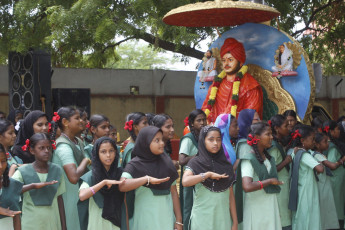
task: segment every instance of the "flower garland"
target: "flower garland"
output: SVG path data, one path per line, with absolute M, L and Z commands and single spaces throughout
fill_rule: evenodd
M 240 82 L 243 77 L 247 72 L 248 68 L 249 67 L 245 65 L 241 67 L 241 68 L 237 73 L 235 79 L 233 83 L 232 95 L 231 108 L 231 116 L 232 114 L 235 118 L 237 114 L 237 105 L 239 98 L 239 92 Z M 211 111 L 213 106 L 215 103 L 217 92 L 220 85 L 220 84 L 226 75 L 225 71 L 222 71 L 219 75 L 214 78 L 213 88 L 212 86 L 207 106 L 205 111 L 204 111 L 207 117 L 208 117 Z

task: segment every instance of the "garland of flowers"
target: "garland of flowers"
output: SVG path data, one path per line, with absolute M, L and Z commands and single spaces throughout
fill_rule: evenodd
M 231 116 L 232 114 L 235 118 L 237 114 L 237 105 L 239 98 L 239 92 L 240 82 L 243 77 L 246 73 L 248 69 L 248 67 L 244 65 L 241 68 L 237 73 L 235 79 L 233 83 L 232 95 L 231 108 Z M 211 90 L 209 98 L 205 112 L 206 116 L 208 117 L 211 111 L 213 106 L 215 103 L 217 92 L 220 85 L 220 84 L 226 75 L 225 71 L 222 71 L 219 75 L 214 78 L 213 86 Z

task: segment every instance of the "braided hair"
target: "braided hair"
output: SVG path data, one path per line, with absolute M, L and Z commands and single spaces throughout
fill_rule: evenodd
M 128 114 L 126 118 L 126 122 L 130 122 L 128 121 L 133 120 L 133 126 L 136 125 L 138 125 L 145 117 L 146 119 L 146 115 L 144 113 L 140 112 L 134 112 L 129 114 Z M 129 130 L 128 128 L 128 131 L 130 135 L 134 142 L 135 142 L 137 137 L 134 131 L 134 128 L 131 129 L 133 130 Z
M 282 116 L 284 115 L 277 114 L 277 115 L 272 116 L 270 120 L 270 125 L 272 130 L 272 134 L 275 141 L 280 142 L 282 141 L 277 138 L 277 131 L 274 129 L 277 127 L 281 127 L 284 123 L 286 121 L 286 117 Z
M 55 140 L 57 130 L 59 127 L 62 133 L 64 129 L 64 127 L 62 123 L 63 118 L 67 119 L 68 120 L 77 113 L 79 113 L 79 112 L 76 108 L 69 106 L 67 107 L 61 107 L 57 112 L 57 113 L 60 117 L 60 119 L 56 122 L 52 121 L 51 123 L 52 131 L 50 137 L 51 140 Z
M 248 133 L 252 135 L 248 135 L 247 139 L 252 142 L 252 138 L 250 136 L 254 137 L 256 135 L 258 136 L 264 133 L 265 131 L 266 130 L 270 128 L 270 127 L 267 123 L 263 122 L 259 122 L 254 124 L 253 123 L 250 127 L 250 132 Z M 263 164 L 264 160 L 260 154 L 257 144 L 258 143 L 254 144 L 254 142 L 252 146 L 257 160 L 262 164 Z M 264 149 L 264 153 L 265 157 L 269 160 L 271 159 L 271 157 L 266 149 Z
M 294 129 L 293 128 L 292 136 L 297 132 L 301 135 L 299 136 L 294 137 L 296 138 L 292 138 L 286 149 L 288 150 L 288 149 L 296 147 L 302 148 L 303 146 L 301 139 L 304 138 L 306 138 L 313 134 L 315 132 L 313 128 L 310 126 L 301 124 L 297 124 L 299 125 L 296 125 Z
M 297 115 L 295 111 L 293 110 L 286 110 L 283 114 L 284 118 L 285 117 L 291 116 L 295 118 L 297 122 Z
M 322 130 L 323 128 L 323 122 L 319 117 L 315 117 L 311 122 L 311 126 L 316 130 L 314 131 Z
M 319 133 L 321 132 L 316 132 L 315 137 L 315 143 L 320 143 L 323 139 L 324 138 L 326 137 L 328 141 L 328 136 L 324 133 L 323 132 Z M 317 150 L 316 144 L 314 147 L 314 150 Z
M 205 117 L 206 120 L 206 114 L 201 109 L 197 109 L 195 110 L 194 110 L 189 114 L 188 119 L 188 124 L 190 131 L 193 135 L 196 141 L 198 142 L 199 138 L 199 134 L 196 133 L 194 128 L 193 124 L 195 120 L 198 115 L 203 114 Z M 199 132 L 200 134 L 200 131 Z
M 345 154 L 343 148 L 344 150 L 344 145 L 336 138 L 335 138 L 332 136 L 330 131 L 332 130 L 333 132 L 337 127 L 339 128 L 337 123 L 336 122 L 332 120 L 328 120 L 323 123 L 323 127 L 322 129 L 325 134 L 329 137 L 330 141 L 336 145 L 341 152 L 339 153 L 344 156 Z
M 2 176 L 2 186 L 7 187 L 8 187 L 10 183 L 9 176 L 9 167 L 8 162 L 5 170 Z M 6 159 L 6 152 L 4 147 L 1 143 L 0 145 L 0 154 L 4 154 L 4 155 Z M 12 126 L 12 123 L 11 124 Z
M 148 122 L 148 123 L 151 127 L 153 125 L 152 122 L 153 118 L 157 115 L 153 113 L 147 113 L 144 115 L 146 115 Z
M 109 120 L 105 115 L 99 114 L 95 114 L 91 116 L 90 121 L 90 130 L 92 126 L 96 128 L 104 122 L 109 122 Z M 91 131 L 92 136 L 94 136 L 94 135 Z M 110 127 L 109 128 L 110 130 Z
M 46 133 L 37 133 L 33 135 L 32 135 L 29 140 L 30 142 L 30 148 L 32 148 L 33 149 L 39 141 L 44 140 L 48 140 L 53 143 L 50 138 Z

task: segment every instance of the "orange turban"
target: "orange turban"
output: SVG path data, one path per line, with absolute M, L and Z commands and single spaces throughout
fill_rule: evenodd
M 246 57 L 245 50 L 243 44 L 237 41 L 237 40 L 233 38 L 229 38 L 225 40 L 223 45 L 221 48 L 220 52 L 221 58 L 227 53 L 230 52 L 233 57 L 241 63 L 244 64 Z

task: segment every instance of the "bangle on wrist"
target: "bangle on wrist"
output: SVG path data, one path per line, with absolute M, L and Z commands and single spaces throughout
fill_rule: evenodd
M 202 178 L 202 182 L 205 182 L 205 173 L 200 173 L 200 175 Z
M 94 196 L 95 194 L 95 192 L 93 188 L 91 186 L 90 189 L 93 194 Z
M 147 182 L 146 186 L 149 186 L 150 182 L 150 178 L 147 174 L 146 178 L 147 176 Z
M 175 223 L 181 226 L 183 226 L 183 223 L 176 221 Z
M 257 181 L 260 183 L 260 190 L 264 189 L 263 188 L 263 183 L 261 181 Z

